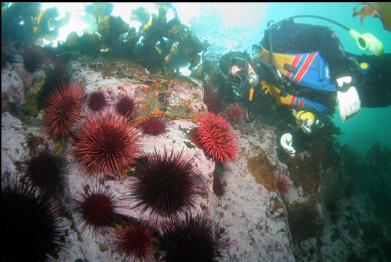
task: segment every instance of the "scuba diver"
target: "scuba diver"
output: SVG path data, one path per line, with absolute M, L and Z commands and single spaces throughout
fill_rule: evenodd
M 375 107 L 391 105 L 391 88 L 387 85 L 391 79 L 390 54 L 383 55 L 383 44 L 371 34 L 361 34 L 327 18 L 316 17 L 333 22 L 345 28 L 356 40 L 360 48 L 372 51 L 377 56 L 355 55 L 345 53 L 340 42 L 332 30 L 324 26 L 296 23 L 292 18 L 303 17 L 314 17 L 316 16 L 295 16 L 281 21 L 270 26 L 265 32 L 259 47 L 259 56 L 252 60 L 247 53 L 239 52 L 230 52 L 222 56 L 219 62 L 220 69 L 226 81 L 234 90 L 238 94 L 246 96 L 246 103 L 249 107 L 256 95 L 255 90 L 260 90 L 265 94 L 271 96 L 278 105 L 284 105 L 291 112 L 299 130 L 306 134 L 312 134 L 314 127 L 320 128 L 324 126 L 326 117 L 333 114 L 337 104 L 342 122 L 357 113 L 361 107 Z M 281 136 L 280 143 L 285 152 L 291 157 L 295 156 L 296 151 L 293 145 L 294 136 L 288 132 Z

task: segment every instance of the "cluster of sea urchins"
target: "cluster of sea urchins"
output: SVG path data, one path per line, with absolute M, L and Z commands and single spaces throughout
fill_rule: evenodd
M 238 156 L 239 152 L 239 145 L 237 140 L 235 136 L 232 131 L 232 127 L 228 121 L 221 116 L 209 112 L 202 115 L 201 120 L 197 129 L 198 140 L 206 154 L 215 160 L 223 163 L 229 161 L 233 161 Z
M 152 213 L 162 216 L 172 216 L 179 212 L 183 212 L 194 206 L 196 195 L 200 193 L 201 185 L 201 177 L 199 172 L 193 165 L 193 159 L 184 155 L 183 150 L 177 153 L 173 151 L 169 153 L 165 150 L 163 154 L 156 152 L 147 155 L 144 161 L 140 162 L 140 167 L 136 175 L 136 180 L 131 190 L 131 194 L 134 198 L 136 203 L 135 207 L 140 207 L 144 211 L 148 210 Z
M 117 228 L 116 233 L 116 245 L 118 250 L 130 259 L 137 259 L 137 261 L 188 261 L 192 262 L 205 261 L 215 261 L 225 255 L 224 253 L 229 246 L 229 242 L 224 233 L 220 231 L 217 225 L 204 215 L 200 214 L 193 216 L 189 213 L 185 213 L 184 218 L 176 217 L 172 217 L 162 224 L 160 232 L 152 226 L 132 218 Z
M 82 87 L 78 85 L 74 84 L 68 84 L 60 87 L 54 90 L 50 95 L 46 101 L 44 109 L 44 115 L 43 120 L 45 129 L 47 134 L 53 139 L 61 139 L 70 134 L 71 130 L 80 117 L 80 113 L 84 97 L 84 92 Z
M 112 175 L 124 172 L 134 164 L 140 151 L 139 138 L 140 138 L 136 129 L 132 127 L 126 118 L 109 112 L 93 114 L 88 117 L 78 133 L 74 136 L 73 152 L 77 160 L 86 170 L 89 175 L 97 174 Z
M 60 225 L 58 217 L 59 209 L 57 205 L 30 184 L 19 184 L 15 181 L 7 182 L 3 180 L 1 189 L 2 231 L 2 244 L 1 261 L 44 261 L 48 256 L 55 257 L 62 246 L 60 242 L 65 233 Z
M 187 212 L 194 207 L 197 195 L 202 192 L 202 181 L 200 172 L 193 164 L 193 158 L 184 155 L 184 150 L 177 153 L 164 149 L 164 153 L 155 152 L 144 156 L 135 175 L 135 180 L 130 194 L 135 200 L 135 207 L 155 215 L 170 217 L 169 222 L 163 225 L 161 234 L 154 228 L 140 221 L 128 219 L 117 212 L 119 198 L 110 190 L 101 186 L 95 186 L 86 189 L 79 199 L 75 199 L 79 221 L 82 229 L 91 228 L 95 230 L 123 223 L 117 229 L 116 245 L 118 249 L 128 257 L 144 260 L 152 257 L 156 250 L 160 251 L 165 261 L 213 261 L 222 255 L 222 251 L 226 246 L 227 241 L 217 234 L 215 225 L 209 220 L 201 216 L 191 217 Z M 98 113 L 89 115 L 73 138 L 73 153 L 76 159 L 85 169 L 88 175 L 103 174 L 112 175 L 125 172 L 133 165 L 139 157 L 140 149 L 138 132 L 127 119 L 133 116 L 134 105 L 133 100 L 125 96 L 119 99 L 115 106 L 116 115 L 107 111 L 98 112 L 106 106 L 107 102 L 102 91 L 89 94 L 88 107 Z M 45 111 L 45 127 L 48 134 L 56 139 L 66 136 L 79 118 L 84 92 L 78 85 L 68 85 L 54 90 L 47 100 Z M 232 161 L 237 155 L 239 150 L 237 142 L 230 125 L 225 119 L 212 113 L 207 113 L 203 117 L 196 133 L 200 145 L 210 157 L 220 162 Z M 33 183 L 45 191 L 56 176 L 61 185 L 63 166 L 59 165 L 59 160 L 45 151 L 29 161 L 28 175 Z M 166 124 L 162 118 L 153 117 L 143 122 L 140 126 L 145 134 L 158 135 L 165 132 Z M 53 179 L 45 179 L 50 173 L 45 166 L 54 167 Z M 178 213 L 186 213 L 185 220 L 174 218 Z M 37 163 L 44 163 L 38 168 Z M 45 253 L 54 254 L 50 250 Z

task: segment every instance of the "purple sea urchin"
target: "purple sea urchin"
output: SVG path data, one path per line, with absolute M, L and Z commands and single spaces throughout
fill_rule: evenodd
M 169 154 L 165 149 L 163 155 L 156 152 L 147 155 L 147 160 L 142 163 L 136 175 L 136 181 L 132 189 L 131 194 L 135 199 L 136 203 L 135 207 L 142 207 L 143 211 L 149 210 L 153 213 L 163 216 L 170 216 L 189 209 L 194 205 L 196 195 L 200 192 L 201 178 L 199 171 L 194 168 L 192 158 L 183 156 L 183 150 L 176 154 L 172 150 Z
M 91 190 L 89 187 L 85 190 L 84 194 L 81 195 L 81 199 L 73 199 L 76 203 L 76 210 L 80 216 L 79 219 L 81 223 L 81 229 L 84 230 L 87 228 L 94 229 L 98 229 L 104 227 L 113 226 L 116 220 L 116 219 L 120 217 L 116 210 L 119 206 L 118 207 L 118 202 L 121 198 L 116 197 L 114 193 L 109 189 L 105 188 L 101 185 L 94 185 Z
M 115 106 L 116 112 L 121 115 L 127 118 L 129 118 L 133 116 L 133 111 L 135 106 L 134 102 L 131 98 L 127 96 L 122 96 L 118 101 Z
M 98 91 L 90 94 L 88 100 L 88 107 L 93 111 L 99 111 L 105 107 L 107 105 L 107 101 L 103 92 L 99 91 Z
M 33 185 L 38 186 L 41 190 L 43 192 L 47 193 L 52 196 L 56 194 L 61 194 L 63 191 L 65 181 L 65 177 L 66 161 L 64 158 L 57 156 L 46 150 L 38 152 L 36 156 L 32 157 L 27 163 L 27 170 L 26 174 L 29 178 Z
M 52 201 L 47 198 L 31 185 L 25 184 L 18 185 L 15 181 L 6 183 L 2 181 L 1 198 L 2 222 L 1 220 L 2 244 L 1 261 L 43 261 L 48 255 L 55 257 L 62 246 L 60 241 L 64 235 L 63 229 L 59 225 L 59 207 Z
M 158 232 L 152 227 L 144 224 L 138 221 L 134 221 L 128 220 L 124 225 L 120 226 L 117 232 L 117 238 L 116 240 L 117 248 L 129 258 L 134 258 L 140 260 L 147 260 L 151 258 L 158 244 Z
M 189 262 L 208 261 L 217 261 L 217 258 L 223 257 L 223 252 L 228 246 L 228 240 L 222 234 L 218 234 L 216 225 L 210 220 L 205 217 L 200 215 L 193 217 L 186 215 L 186 220 L 181 220 L 177 218 L 172 220 L 164 225 L 163 224 L 162 235 L 160 239 L 160 250 L 164 253 L 162 257 L 164 261 L 185 261 Z

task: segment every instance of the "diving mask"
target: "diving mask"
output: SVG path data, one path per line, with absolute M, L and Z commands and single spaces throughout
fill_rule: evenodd
M 315 116 L 312 112 L 308 111 L 301 110 L 297 112 L 296 110 L 293 110 L 293 115 L 295 116 L 297 125 L 301 128 L 303 132 L 307 134 L 311 134 L 312 132 L 312 126 L 316 123 Z
M 228 75 L 232 76 L 234 78 L 238 78 L 242 81 L 246 76 L 248 63 L 246 58 L 239 56 L 235 56 L 231 57 L 228 71 L 229 69 Z
M 352 29 L 350 29 L 349 34 L 355 39 L 357 44 L 360 49 L 365 50 L 367 49 L 373 53 L 378 56 L 382 55 L 384 52 L 384 47 L 382 42 L 373 35 L 369 33 L 361 34 L 356 31 Z
M 309 122 L 311 121 L 306 120 L 298 122 L 299 127 L 303 130 L 303 132 L 307 134 L 311 134 L 312 132 L 312 124 L 314 123 Z

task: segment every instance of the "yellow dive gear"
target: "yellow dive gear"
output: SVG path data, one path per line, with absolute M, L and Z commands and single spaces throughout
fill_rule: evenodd
M 249 102 L 252 102 L 254 93 L 254 87 L 250 87 L 249 94 L 249 99 L 248 97 Z
M 373 35 L 369 33 L 361 34 L 356 31 L 350 28 L 349 32 L 351 36 L 355 39 L 357 44 L 360 49 L 365 50 L 367 49 L 373 53 L 378 56 L 382 55 L 384 52 L 384 47 L 382 42 Z
M 291 98 L 292 100 L 292 95 L 288 94 L 284 97 L 285 96 L 281 96 L 281 90 L 278 88 L 272 85 L 271 85 L 265 81 L 263 81 L 261 82 L 262 90 L 266 95 L 269 95 L 273 97 L 278 105 L 283 105 L 290 106 Z
M 296 122 L 298 125 L 305 133 L 310 134 L 312 131 L 312 126 L 315 122 L 315 116 L 312 112 L 303 110 L 299 110 L 299 111 L 293 109 L 292 112 L 293 116 L 296 118 Z
M 360 63 L 360 68 L 363 70 L 367 70 L 369 66 L 368 63 L 364 62 Z

